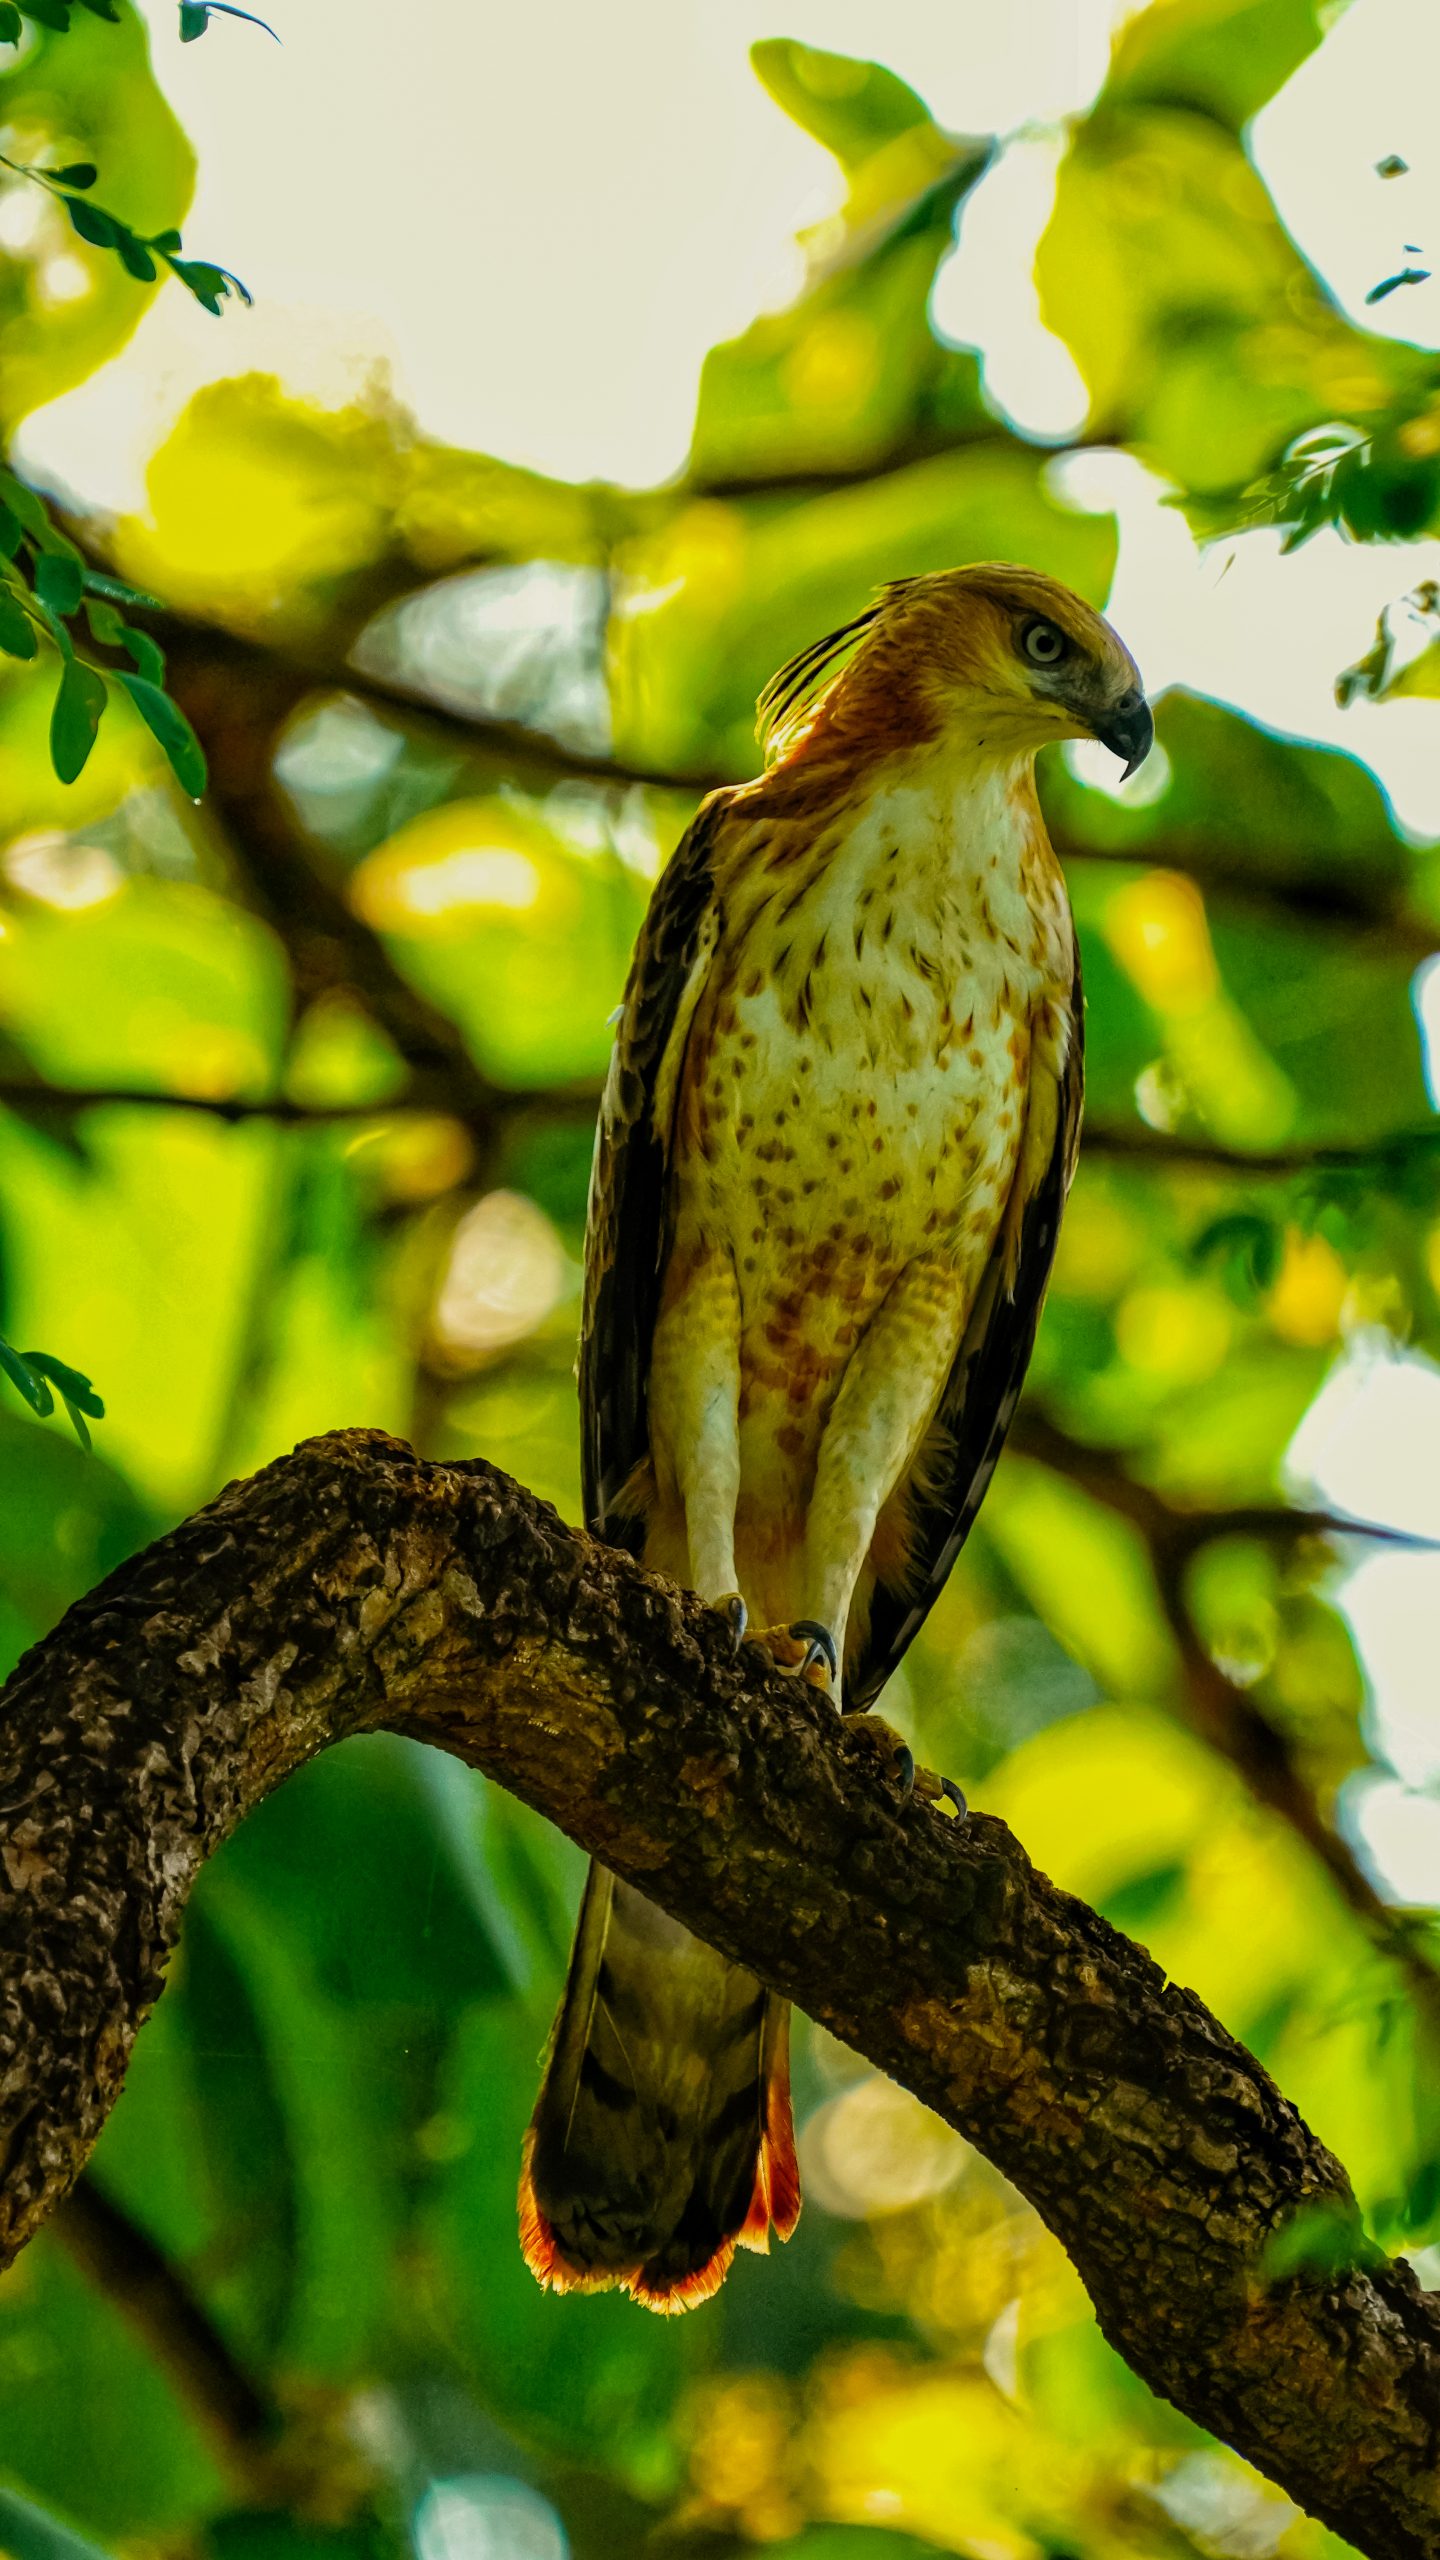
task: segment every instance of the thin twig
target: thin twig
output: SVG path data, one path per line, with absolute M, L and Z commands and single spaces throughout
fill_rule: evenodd
M 1440 1974 L 1364 1872 L 1349 1845 L 1329 1822 L 1285 1732 L 1267 1715 L 1259 1701 L 1224 1673 L 1199 1636 L 1188 1602 L 1187 1574 L 1202 1548 L 1228 1536 L 1248 1535 L 1293 1545 L 1306 1537 L 1337 1539 L 1356 1537 L 1427 1548 L 1434 1542 L 1329 1512 L 1272 1505 L 1183 1510 L 1126 1470 L 1117 1456 L 1079 1440 L 1029 1406 L 1017 1418 L 1011 1446 L 1069 1479 L 1139 1532 L 1148 1553 L 1155 1589 L 1177 1653 L 1181 1678 L 1179 1701 L 1189 1725 L 1237 1771 L 1256 1800 L 1281 1818 L 1322 1864 L 1345 1901 L 1383 1952 L 1398 1965 L 1430 2034 L 1440 2039 Z

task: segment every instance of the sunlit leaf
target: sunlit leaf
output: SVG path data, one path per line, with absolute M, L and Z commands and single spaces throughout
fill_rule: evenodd
M 1166 0 L 1166 4 L 1136 11 L 1118 35 L 1106 95 L 1111 98 L 1193 108 L 1239 132 L 1320 43 L 1331 14 L 1324 0 Z
M 791 39 L 779 38 L 755 43 L 750 52 L 755 71 L 778 105 L 836 156 L 847 169 L 857 166 L 890 140 L 931 119 L 923 100 L 900 78 L 880 64 L 820 50 Z

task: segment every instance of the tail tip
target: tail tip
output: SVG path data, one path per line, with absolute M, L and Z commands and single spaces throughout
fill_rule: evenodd
M 582 2268 L 566 2257 L 553 2225 L 540 2206 L 535 2188 L 532 2161 L 535 2137 L 533 2125 L 524 2137 L 517 2203 L 520 2247 L 524 2263 L 542 2289 L 560 2294 L 606 2290 L 626 2279 L 609 2271 Z

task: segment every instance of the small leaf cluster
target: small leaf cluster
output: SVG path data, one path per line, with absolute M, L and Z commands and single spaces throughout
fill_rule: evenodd
M 184 791 L 198 800 L 207 781 L 204 754 L 187 719 L 164 689 L 164 654 L 149 634 L 132 626 L 119 609 L 153 609 L 157 601 L 91 568 L 73 544 L 52 523 L 41 501 L 12 470 L 0 465 L 0 652 L 24 661 L 36 658 L 42 634 L 57 648 L 63 665 L 50 725 L 51 758 L 60 781 L 71 784 L 85 767 L 109 698 L 109 684 L 120 686 L 162 748 Z M 129 660 L 129 665 L 96 662 L 76 645 L 83 615 L 89 642 Z
M 1281 529 L 1283 552 L 1292 552 L 1323 530 L 1336 526 L 1355 541 L 1411 541 L 1425 532 L 1440 513 L 1440 454 L 1430 449 L 1435 440 L 1428 416 L 1422 425 L 1410 418 L 1371 432 L 1349 423 L 1328 423 L 1290 444 L 1275 468 L 1242 489 L 1182 502 L 1194 528 L 1204 539 L 1265 527 Z
M 13 45 L 19 41 L 23 31 L 23 21 L 28 20 L 59 33 L 70 32 L 74 7 L 78 5 L 96 17 L 116 24 L 121 19 L 117 0 L 0 0 L 0 42 Z
M 1259 1305 L 1279 1279 L 1288 1232 L 1321 1237 L 1349 1259 L 1375 1243 L 1381 1231 L 1383 1204 L 1390 1203 L 1418 1218 L 1432 1218 L 1440 1195 L 1440 1132 L 1423 1128 L 1385 1141 L 1347 1161 L 1318 1161 L 1275 1199 L 1225 1212 L 1207 1223 L 1190 1241 L 1187 1256 L 1193 1268 L 1213 1270 L 1235 1304 L 1249 1311 Z
M 57 33 L 69 33 L 77 6 L 110 23 L 119 23 L 121 13 L 116 0 L 0 0 L 0 43 L 14 45 L 20 41 L 26 19 Z M 179 14 L 181 42 L 191 42 L 204 33 L 212 14 L 231 16 L 262 27 L 265 32 L 275 34 L 265 21 L 225 0 L 180 0 Z
M 57 1392 L 83 1447 L 88 1450 L 92 1444 L 87 1419 L 103 1419 L 105 1407 L 88 1377 L 48 1353 L 40 1351 L 19 1352 L 0 1335 L 0 1372 L 14 1385 L 30 1408 L 43 1419 L 53 1412 Z
M 91 200 L 88 193 L 99 175 L 94 163 L 78 162 L 52 169 L 9 160 L 0 154 L 0 165 L 41 185 L 62 204 L 77 235 L 92 246 L 112 251 L 130 276 L 143 283 L 155 282 L 161 261 L 208 311 L 218 315 L 226 297 L 233 294 L 248 306 L 253 298 L 240 279 L 216 263 L 183 257 L 181 232 L 170 227 L 150 236 L 138 234 L 119 217 Z

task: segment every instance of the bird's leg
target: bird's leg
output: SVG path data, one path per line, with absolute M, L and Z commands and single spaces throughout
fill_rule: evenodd
M 749 1620 L 738 1586 L 735 1557 L 735 1517 L 739 1491 L 740 1301 L 734 1266 L 729 1254 L 713 1246 L 690 1255 L 672 1253 L 661 1312 L 655 1330 L 649 1381 L 649 1404 L 658 1490 L 678 1492 L 683 1511 L 691 1588 L 727 1618 L 737 1651 Z
M 846 1371 L 822 1436 L 805 1537 L 805 1589 L 815 1595 L 817 1620 L 843 1640 L 855 1587 L 870 1549 L 880 1511 L 913 1462 L 952 1364 L 966 1297 L 963 1274 L 953 1260 L 939 1258 L 914 1262 L 902 1273 L 870 1324 Z M 933 1800 L 945 1795 L 963 1811 L 958 1789 L 927 1771 L 917 1771 L 907 1744 L 882 1718 L 866 1715 L 853 1719 L 875 1733 L 904 1796 L 914 1790 Z

